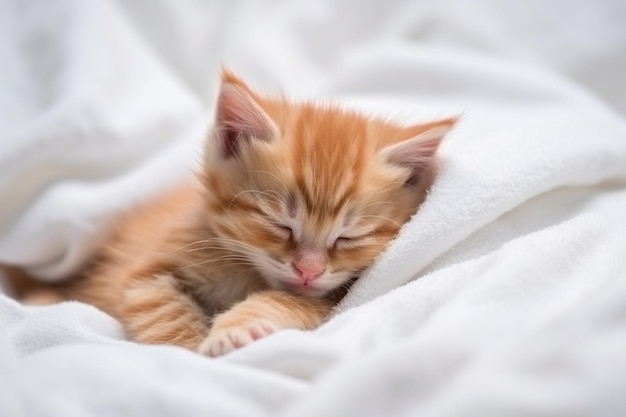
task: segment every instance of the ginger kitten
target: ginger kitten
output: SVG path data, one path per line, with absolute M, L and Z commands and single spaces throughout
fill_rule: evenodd
M 321 324 L 352 282 L 390 242 L 423 200 L 435 174 L 435 154 L 444 135 L 455 124 L 453 119 L 406 127 L 331 107 L 261 97 L 230 72 L 223 72 L 213 131 L 208 135 L 203 171 L 198 173 L 197 180 L 169 192 L 133 210 L 117 223 L 115 233 L 79 278 L 67 284 L 32 293 L 33 298 L 54 295 L 64 299 L 75 299 L 93 304 L 119 320 L 132 340 L 144 343 L 179 345 L 210 356 L 218 356 L 284 328 L 312 329 Z

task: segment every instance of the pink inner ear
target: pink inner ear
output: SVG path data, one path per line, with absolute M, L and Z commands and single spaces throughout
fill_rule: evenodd
M 251 95 L 242 89 L 229 83 L 224 83 L 222 87 L 218 99 L 216 117 L 216 130 L 224 156 L 229 157 L 237 155 L 243 142 L 252 139 L 271 140 L 274 130 L 273 124 Z
M 412 178 L 418 176 L 422 170 L 429 166 L 432 162 L 443 138 L 450 129 L 450 126 L 433 128 L 415 137 L 387 147 L 382 150 L 381 154 L 387 162 L 396 165 L 409 168 L 413 171 Z

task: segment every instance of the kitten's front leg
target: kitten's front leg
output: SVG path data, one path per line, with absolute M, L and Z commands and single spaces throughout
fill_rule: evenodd
M 319 326 L 329 314 L 333 304 L 332 300 L 307 298 L 280 291 L 265 291 L 250 295 L 247 299 L 238 303 L 225 312 L 215 317 L 210 333 L 198 349 L 199 353 L 214 357 L 222 355 L 282 329 L 292 328 L 306 330 L 313 329 Z
M 176 287 L 175 278 L 169 274 L 165 273 L 137 280 L 125 290 L 124 299 L 121 303 L 121 319 L 127 332 L 132 339 L 141 343 L 178 345 L 195 351 L 206 336 L 209 330 L 208 318 L 202 309 L 189 297 Z

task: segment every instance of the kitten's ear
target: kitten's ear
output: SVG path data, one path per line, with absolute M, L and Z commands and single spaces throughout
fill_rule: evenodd
M 231 74 L 225 73 L 222 79 L 222 83 L 217 102 L 215 128 L 217 138 L 222 154 L 226 158 L 238 155 L 241 144 L 252 139 L 269 141 L 278 133 L 275 125 L 261 107 L 254 95 L 244 83 Z
M 444 122 L 435 124 L 431 127 L 415 136 L 401 142 L 383 148 L 380 153 L 381 157 L 388 163 L 410 169 L 412 173 L 407 180 L 408 185 L 417 181 L 424 170 L 432 166 L 435 160 L 435 155 L 443 138 L 453 128 L 453 122 Z

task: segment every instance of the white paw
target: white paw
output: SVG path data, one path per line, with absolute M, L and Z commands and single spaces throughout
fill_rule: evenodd
M 212 330 L 207 337 L 201 344 L 198 350 L 199 353 L 207 356 L 214 357 L 221 356 L 271 334 L 275 332 L 279 329 L 274 323 L 266 320 L 257 320 L 242 325 L 226 328 L 220 328 Z

